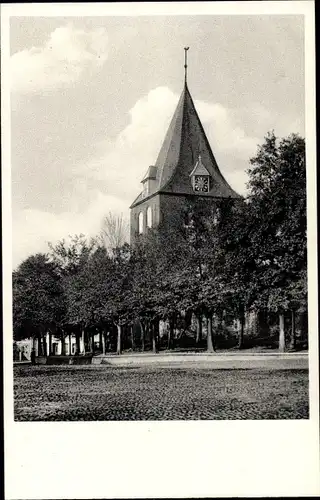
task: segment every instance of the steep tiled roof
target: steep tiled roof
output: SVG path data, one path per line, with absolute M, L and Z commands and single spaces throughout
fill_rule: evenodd
M 190 174 L 193 171 L 200 154 L 202 164 L 209 173 L 212 179 L 210 192 L 206 193 L 201 193 L 202 196 L 221 198 L 241 198 L 229 185 L 221 173 L 214 156 L 194 105 L 193 101 L 186 83 L 185 85 L 158 156 L 155 166 L 156 174 L 156 181 L 154 185 L 152 194 L 159 192 L 166 193 L 189 194 L 194 194 L 190 180 Z M 140 202 L 142 198 L 139 196 L 134 202 L 132 206 Z

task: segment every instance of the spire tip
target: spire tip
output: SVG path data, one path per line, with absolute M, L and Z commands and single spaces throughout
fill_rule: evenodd
M 189 47 L 184 47 L 185 55 L 185 62 L 184 66 L 185 72 L 185 83 L 187 83 L 187 52 L 189 49 Z

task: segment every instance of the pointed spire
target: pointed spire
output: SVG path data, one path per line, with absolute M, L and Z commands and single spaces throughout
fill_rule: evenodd
M 153 168 L 153 189 L 151 194 L 159 193 L 191 195 L 195 193 L 189 178 L 196 172 L 200 175 L 210 175 L 210 192 L 201 194 L 216 198 L 241 198 L 227 182 L 220 170 L 210 146 L 187 85 L 187 52 L 190 47 L 185 47 L 185 85 L 161 147 L 155 164 Z M 140 194 L 131 207 L 141 202 L 143 198 Z
M 185 75 L 185 84 L 187 84 L 187 52 L 189 49 L 189 47 L 185 47 L 184 49 L 185 53 L 185 61 L 184 65 Z
M 215 197 L 227 197 L 238 198 L 239 196 L 229 185 L 221 173 L 214 156 L 187 86 L 185 85 L 158 156 L 155 166 L 157 170 L 157 178 L 158 184 L 157 191 L 177 193 L 192 194 L 193 190 L 190 181 L 190 173 L 198 163 L 204 167 L 212 179 L 212 188 L 208 195 Z M 200 154 L 199 163 L 197 160 Z

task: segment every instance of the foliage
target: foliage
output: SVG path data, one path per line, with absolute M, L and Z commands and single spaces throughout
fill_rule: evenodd
M 260 287 L 260 299 L 257 303 L 265 302 L 271 310 L 287 309 L 293 306 L 294 300 L 291 290 L 300 279 L 307 266 L 306 207 L 305 140 L 295 134 L 278 141 L 273 132 L 268 134 L 263 145 L 259 147 L 257 155 L 251 161 L 249 188 L 250 188 L 249 205 L 250 210 L 249 223 L 253 229 L 250 234 L 250 241 L 257 268 Z
M 83 266 L 85 264 L 97 245 L 96 239 L 92 239 L 88 242 L 86 238 L 83 234 L 70 236 L 68 242 L 64 239 L 60 241 L 55 245 L 49 242 L 50 253 L 50 257 L 60 271 L 62 275 L 71 275 L 77 273 Z
M 37 254 L 26 259 L 13 274 L 13 321 L 15 338 L 23 338 L 35 333 L 43 333 L 44 331 L 62 323 L 65 315 L 64 292 L 58 270 L 56 264 L 50 261 L 47 255 L 43 254 Z

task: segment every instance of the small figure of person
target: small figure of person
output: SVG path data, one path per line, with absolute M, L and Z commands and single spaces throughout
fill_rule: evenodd
M 35 365 L 35 361 L 36 355 L 34 347 L 31 351 L 31 364 L 34 365 Z

